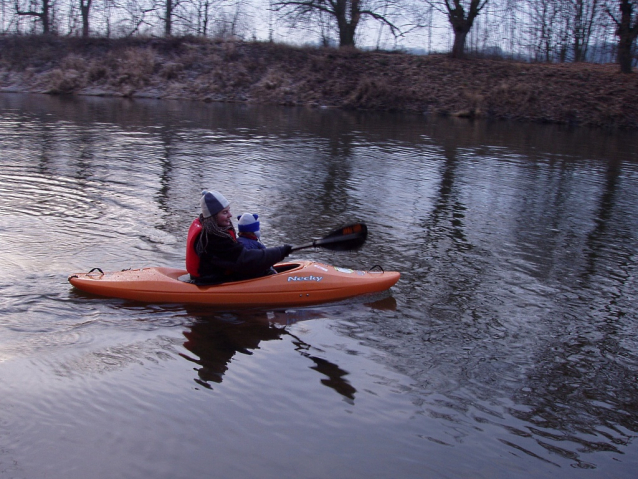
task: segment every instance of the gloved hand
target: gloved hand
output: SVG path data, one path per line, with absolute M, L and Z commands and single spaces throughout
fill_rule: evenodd
M 292 249 L 292 245 L 286 244 L 285 243 L 282 247 L 282 251 L 283 255 L 284 258 L 291 254 Z

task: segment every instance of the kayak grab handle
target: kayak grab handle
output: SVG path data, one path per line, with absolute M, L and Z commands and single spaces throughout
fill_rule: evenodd
M 104 275 L 104 271 L 97 267 L 93 268 L 86 274 L 89 275 L 95 271 L 97 271 L 102 275 Z
M 369 269 L 369 272 L 376 273 L 384 273 L 384 269 L 379 265 L 378 264 L 373 266 Z M 376 271 L 377 270 L 379 271 Z

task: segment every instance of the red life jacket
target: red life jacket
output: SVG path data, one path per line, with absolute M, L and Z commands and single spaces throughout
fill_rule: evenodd
M 200 257 L 197 255 L 195 247 L 196 242 L 202 230 L 202 225 L 198 217 L 192 223 L 188 231 L 186 249 L 186 268 L 191 277 L 200 277 L 199 273 Z
M 186 268 L 188 273 L 195 278 L 200 277 L 199 270 L 200 262 L 200 258 L 196 251 L 195 245 L 202 231 L 202 225 L 199 218 L 195 218 L 190 226 L 187 237 L 186 252 Z M 235 231 L 231 229 L 228 232 L 233 239 L 236 240 L 236 236 Z

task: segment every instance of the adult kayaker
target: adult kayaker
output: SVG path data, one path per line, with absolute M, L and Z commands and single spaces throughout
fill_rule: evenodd
M 292 247 L 286 244 L 280 246 L 261 249 L 249 249 L 237 241 L 237 235 L 231 220 L 230 203 L 222 194 L 216 191 L 203 191 L 200 203 L 202 212 L 199 217 L 194 220 L 189 229 L 187 241 L 186 262 L 186 267 L 192 278 L 201 283 L 212 283 L 251 278 L 265 275 L 274 264 L 281 261 L 290 254 Z

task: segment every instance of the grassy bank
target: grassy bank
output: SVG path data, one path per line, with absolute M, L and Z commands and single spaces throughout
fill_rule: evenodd
M 34 37 L 0 37 L 0 91 L 58 94 L 70 94 L 264 103 L 302 106 L 405 111 L 538 122 L 595 126 L 609 128 L 638 128 L 638 74 L 622 75 L 615 64 L 532 64 L 482 59 L 453 60 L 443 55 L 417 56 L 407 54 L 327 49 L 298 48 L 268 43 L 226 42 L 191 38 L 183 39 L 83 39 Z

